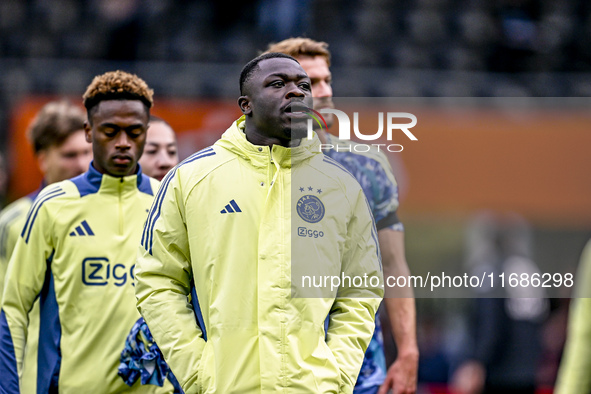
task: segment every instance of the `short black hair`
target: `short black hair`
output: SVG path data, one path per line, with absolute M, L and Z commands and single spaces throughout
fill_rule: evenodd
M 282 53 L 276 52 L 269 52 L 261 55 L 253 59 L 246 64 L 243 68 L 240 75 L 240 94 L 244 96 L 244 86 L 251 78 L 258 66 L 261 61 L 273 58 L 284 58 L 292 60 L 299 64 L 299 62 L 293 57 Z

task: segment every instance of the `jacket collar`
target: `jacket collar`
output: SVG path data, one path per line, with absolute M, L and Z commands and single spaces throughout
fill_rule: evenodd
M 279 145 L 265 146 L 254 145 L 247 140 L 244 130 L 245 128 L 245 116 L 243 115 L 229 127 L 216 144 L 221 146 L 233 152 L 251 162 L 256 166 L 266 167 L 271 160 L 280 167 L 289 168 L 294 164 L 310 158 L 317 154 L 322 154 L 320 150 L 320 141 L 315 133 L 312 141 L 306 138 L 302 139 L 300 145 L 296 147 L 288 148 Z
M 40 186 L 34 191 L 28 194 L 27 197 L 31 199 L 31 200 L 35 200 L 39 194 L 47 185 L 47 183 L 45 179 L 42 179 Z
M 149 177 L 143 174 L 141 170 L 141 166 L 137 163 L 137 168 L 134 174 L 122 177 L 114 177 L 110 175 L 100 173 L 94 166 L 94 161 L 92 161 L 87 172 L 79 176 L 72 179 L 78 188 L 81 195 L 82 196 L 99 192 L 112 193 L 121 193 L 126 191 L 138 189 L 140 191 L 150 195 L 153 195 Z

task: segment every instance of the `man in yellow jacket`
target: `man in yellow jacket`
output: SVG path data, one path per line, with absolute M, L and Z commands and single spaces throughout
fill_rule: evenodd
M 165 358 L 186 393 L 351 393 L 375 325 L 375 315 L 383 294 L 383 280 L 376 232 L 363 191 L 352 175 L 336 162 L 321 153 L 318 138 L 306 139 L 306 108 L 311 105 L 311 82 L 297 61 L 288 55 L 270 53 L 255 58 L 244 67 L 240 79 L 241 96 L 238 103 L 244 115 L 233 124 L 214 145 L 193 155 L 181 163 L 164 178 L 145 225 L 135 275 L 138 306 Z M 193 283 L 196 291 L 192 307 L 188 300 Z
M 137 76 L 121 71 L 113 71 L 95 77 L 83 96 L 88 118 L 84 125 L 86 141 L 92 142 L 93 158 L 88 171 L 74 178 L 50 185 L 39 194 L 30 210 L 8 266 L 0 314 L 0 393 L 26 393 L 21 382 L 30 311 L 36 299 L 40 298 L 40 328 L 36 386 L 39 393 L 80 394 L 151 393 L 171 393 L 172 386 L 143 386 L 139 382 L 130 388 L 118 375 L 120 353 L 130 328 L 139 317 L 134 304 L 134 264 L 142 227 L 160 182 L 142 174 L 138 161 L 144 147 L 153 93 L 146 83 Z

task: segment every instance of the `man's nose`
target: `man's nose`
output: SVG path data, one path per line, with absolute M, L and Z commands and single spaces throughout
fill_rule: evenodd
M 300 87 L 295 84 L 290 84 L 289 87 L 288 91 L 286 94 L 286 98 L 301 97 L 305 97 L 305 93 L 304 92 Z
M 156 163 L 159 168 L 171 168 L 175 165 L 174 164 L 173 160 L 167 152 L 160 152 L 157 157 L 156 162 Z
M 127 149 L 131 147 L 130 140 L 129 136 L 124 132 L 120 132 L 117 138 L 116 143 L 116 147 L 120 149 Z
M 321 81 L 313 86 L 312 93 L 315 98 L 332 97 L 333 93 L 332 90 L 332 86 L 328 83 L 324 81 Z

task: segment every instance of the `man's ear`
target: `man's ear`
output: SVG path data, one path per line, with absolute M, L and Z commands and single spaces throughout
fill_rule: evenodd
M 47 150 L 41 150 L 36 154 L 36 158 L 38 166 L 42 173 L 44 174 L 46 173 L 48 169 L 48 165 L 46 159 L 48 154 Z
M 84 128 L 85 138 L 88 143 L 92 143 L 92 129 L 88 122 L 84 122 Z
M 238 104 L 243 114 L 248 116 L 252 113 L 252 109 L 249 97 L 246 95 L 244 96 L 240 96 L 238 99 Z

